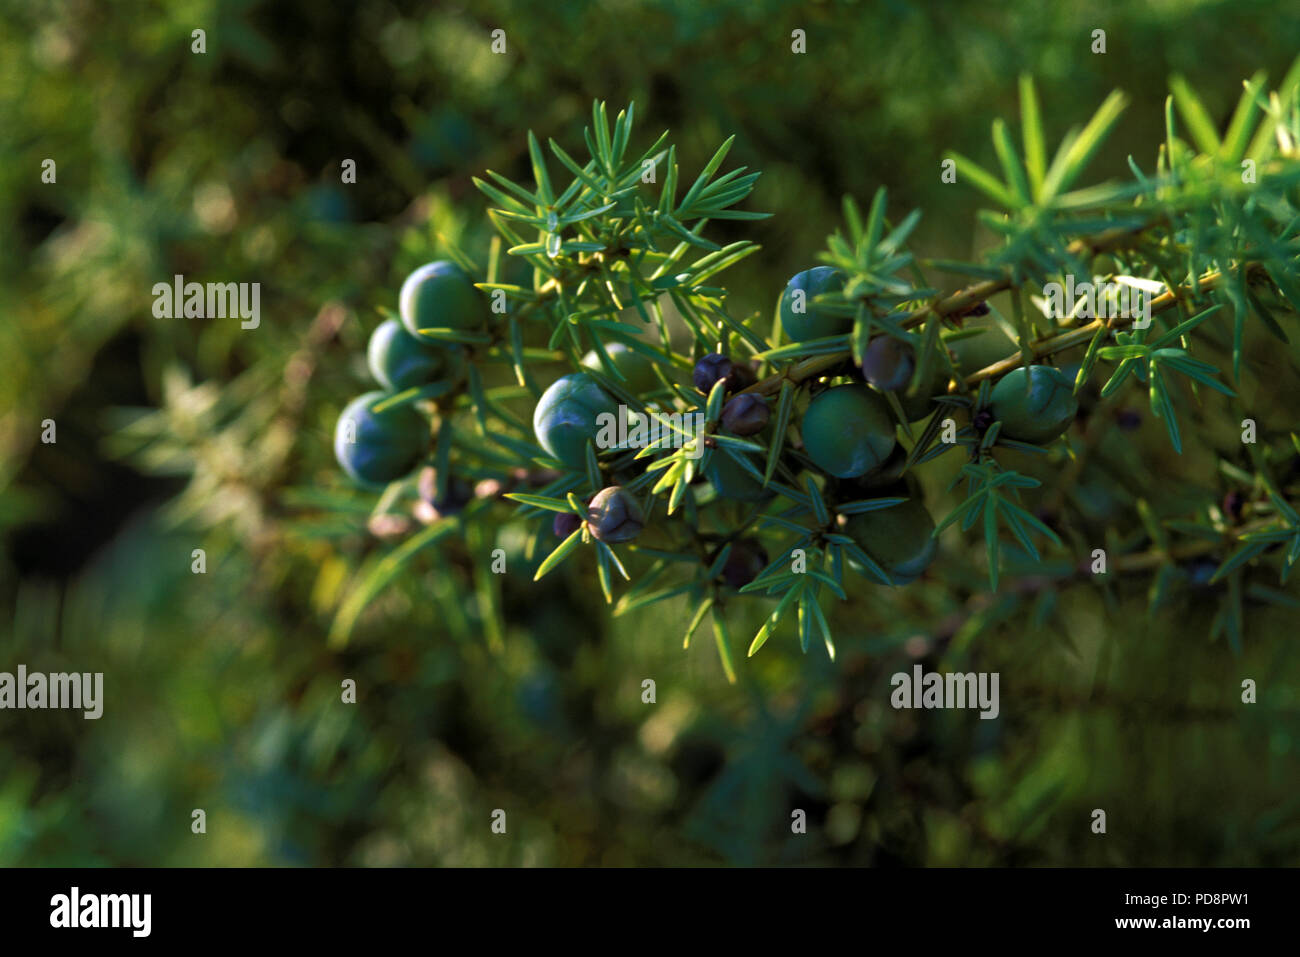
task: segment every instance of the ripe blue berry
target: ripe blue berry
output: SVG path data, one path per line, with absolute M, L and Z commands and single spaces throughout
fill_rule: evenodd
M 618 403 L 591 376 L 584 373 L 576 373 L 561 377 L 544 392 L 534 412 L 533 424 L 538 442 L 546 451 L 571 469 L 579 470 L 585 467 L 586 443 L 595 438 L 599 428 L 598 417 L 603 413 L 618 414 Z
M 399 296 L 399 310 L 402 323 L 408 332 L 425 342 L 429 340 L 419 336 L 419 330 L 425 328 L 450 328 L 464 330 L 476 329 L 484 324 L 486 317 L 484 301 L 468 275 L 458 265 L 446 260 L 427 263 L 410 274 L 403 283 Z
M 334 448 L 337 461 L 347 474 L 361 486 L 376 489 L 406 475 L 416 466 L 427 450 L 429 442 L 428 424 L 409 404 L 390 408 L 381 413 L 372 412 L 373 406 L 389 397 L 385 392 L 373 391 L 354 399 L 343 411 L 336 426 Z
M 456 347 L 448 348 L 418 339 L 411 335 L 398 320 L 390 319 L 378 325 L 370 337 L 367 353 L 369 369 L 376 382 L 389 391 L 396 392 L 436 382 L 452 373 L 459 363 Z

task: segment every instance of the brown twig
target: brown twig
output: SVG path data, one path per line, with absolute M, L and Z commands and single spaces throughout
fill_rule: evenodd
M 1009 269 L 1003 277 L 980 282 L 910 312 L 899 324 L 905 329 L 922 324 L 930 315 L 947 316 L 961 315 L 995 295 L 1013 288 Z M 777 394 L 786 380 L 798 384 L 818 376 L 839 365 L 851 354 L 845 351 L 802 360 L 742 391 L 766 395 Z M 1069 245 L 1069 251 L 1075 255 L 1097 254 L 1127 246 L 1136 238 L 1144 235 L 1152 224 L 1140 229 L 1119 229 L 1099 235 L 1090 240 L 1078 239 Z M 1098 328 L 1116 323 L 1096 319 L 1087 326 L 1032 344 L 1034 357 L 1045 356 L 1089 341 Z M 1023 358 L 1018 352 L 965 378 L 966 386 L 976 385 L 985 379 L 1000 376 L 1021 365 Z M 1182 288 L 1168 291 L 1152 301 L 1152 312 L 1163 311 L 1175 305 L 1188 294 Z M 1218 272 L 1197 282 L 1197 290 L 1214 286 L 1223 278 Z M 961 388 L 954 382 L 949 391 Z

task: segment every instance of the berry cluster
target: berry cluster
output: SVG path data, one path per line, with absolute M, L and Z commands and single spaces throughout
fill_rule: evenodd
M 749 647 L 754 654 L 785 615 L 797 612 L 802 647 L 817 628 L 833 656 L 832 634 L 820 600 L 847 597 L 847 569 L 886 587 L 915 583 L 938 557 L 938 534 L 958 521 L 963 531 L 982 523 L 989 579 L 996 590 L 1003 549 L 1040 562 L 1037 540 L 1063 546 L 1047 513 L 1023 508 L 1020 493 L 1042 483 L 1009 467 L 1021 453 L 1041 454 L 1076 422 L 1098 363 L 1116 363 L 1101 398 L 1135 379 L 1147 386 L 1153 412 L 1182 451 L 1171 380 L 1175 373 L 1232 399 L 1215 366 L 1190 355 L 1188 333 L 1222 308 L 1222 301 L 1196 312 L 1187 303 L 1248 270 L 1227 226 L 1203 241 L 1224 246 L 1184 286 L 1163 284 L 1166 269 L 1140 262 L 1147 250 L 1188 243 L 1189 231 L 1169 225 L 1191 216 L 1176 195 L 1144 196 L 1139 213 L 1112 226 L 1112 206 L 1134 203 L 1128 192 L 1106 193 L 1107 214 L 1092 221 L 1068 210 L 1007 219 L 1008 243 L 989 263 L 930 263 L 930 268 L 980 279 L 945 297 L 930 286 L 905 244 L 919 213 L 890 226 L 881 189 L 866 216 L 846 198 L 846 234 L 834 233 L 820 264 L 793 275 L 778 295 L 774 317 L 733 317 L 714 276 L 758 249 L 746 240 L 722 248 L 701 235 L 709 220 L 760 218 L 733 207 L 753 189 L 758 173 L 719 172 L 729 139 L 681 197 L 673 147 L 629 155 L 631 109 L 610 125 L 603 104 L 595 104 L 585 164 L 551 142 L 551 151 L 574 178 L 562 190 L 553 182 L 539 141 L 529 134 L 533 189 L 494 173 L 474 183 L 495 203 L 488 216 L 497 232 L 481 282 L 453 262 L 434 262 L 414 272 L 401 288 L 399 321 L 384 321 L 370 338 L 370 369 L 383 391 L 366 393 L 343 410 L 334 444 L 342 469 L 367 488 L 402 482 L 428 458 L 419 482 L 425 522 L 446 518 L 472 497 L 512 500 L 533 529 L 525 554 L 538 579 L 585 546 L 591 550 L 607 602 L 615 573 L 632 582 L 619 611 L 685 594 L 694 609 L 690 632 L 710 613 L 725 669 L 733 675 L 723 606 L 740 595 L 778 600 Z M 1132 318 L 1025 317 L 1026 301 L 1052 277 L 1086 275 L 1105 256 L 1128 260 L 1129 282 L 1165 290 L 1154 310 L 1184 312 L 1125 330 Z M 927 507 L 917 468 L 960 448 L 966 497 L 938 521 Z M 1036 200 L 1014 191 L 1025 172 L 1012 162 L 1005 188 L 984 171 L 971 177 L 1013 209 L 1048 202 L 1059 182 L 1042 182 Z M 1288 246 L 1248 278 L 1271 303 L 1286 292 L 1267 283 L 1296 267 Z M 1295 542 L 1287 566 L 1300 556 L 1300 520 L 1266 533 Z M 1267 547 L 1244 537 L 1239 559 L 1220 565 L 1220 577 Z M 1066 151 L 1061 182 L 1079 176 L 1087 157 Z M 1080 363 L 1057 367 L 1056 353 L 1086 347 Z M 1213 188 L 1232 198 L 1239 189 L 1227 170 Z M 1038 246 L 1049 214 L 1061 239 Z M 1012 320 L 998 312 L 991 299 L 1009 292 Z M 1093 139 L 1103 136 L 1113 108 L 1103 105 Z M 629 556 L 645 561 L 636 580 L 623 562 Z M 1268 189 L 1286 189 L 1285 164 Z M 535 374 L 562 365 L 543 387 Z M 1282 218 L 1258 228 L 1289 230 Z M 1246 291 L 1227 295 L 1241 309 Z
M 366 392 L 350 402 L 339 417 L 334 438 L 335 455 L 342 469 L 362 487 L 377 490 L 407 476 L 424 458 L 430 446 L 430 424 L 410 401 L 402 401 L 399 395 L 415 389 L 422 398 L 447 392 L 464 378 L 465 354 L 463 347 L 436 338 L 438 330 L 472 330 L 483 326 L 486 310 L 468 275 L 452 262 L 438 260 L 415 270 L 402 285 L 399 298 L 400 319 L 387 319 L 374 329 L 367 348 L 368 369 L 381 390 Z
M 917 368 L 915 337 L 880 334 L 870 340 L 861 365 L 853 364 L 808 384 L 814 392 L 794 427 L 798 436 L 780 460 L 780 475 L 791 484 L 804 472 L 817 476 L 834 519 L 828 531 L 849 538 L 893 584 L 905 584 L 920 577 L 936 556 L 935 522 L 921 501 L 920 485 L 911 477 L 896 438 L 896 415 L 886 396 L 892 394 L 907 421 L 916 422 L 935 411 L 934 399 L 947 393 L 948 379 L 935 369 L 918 388 L 910 388 Z M 415 400 L 444 394 L 464 381 L 468 350 L 438 337 L 450 330 L 474 332 L 486 326 L 486 309 L 469 276 L 451 261 L 436 261 L 419 268 L 404 281 L 399 298 L 400 319 L 386 319 L 371 333 L 367 365 L 380 389 L 354 398 L 337 420 L 335 453 L 344 471 L 364 488 L 379 489 L 408 476 L 430 453 L 430 423 Z M 560 376 L 542 393 L 532 412 L 537 445 L 563 470 L 581 475 L 593 455 L 599 469 L 629 480 L 645 469 L 602 467 L 598 437 L 603 424 L 620 416 L 620 400 L 601 384 L 606 362 L 625 387 L 651 408 L 662 395 L 691 395 L 684 382 L 626 343 L 615 342 L 583 356 L 584 371 Z M 1026 442 L 1045 443 L 1065 432 L 1077 409 L 1071 384 L 1056 367 L 1037 365 L 1015 370 L 999 382 L 976 425 L 1000 422 L 1004 435 Z M 773 421 L 770 401 L 757 390 L 754 367 L 713 351 L 698 358 L 690 371 L 690 385 L 699 396 L 694 412 L 719 389 L 723 398 L 720 413 L 710 425 L 711 434 L 747 438 L 764 435 Z M 797 342 L 845 334 L 853 324 L 827 311 L 816 297 L 843 290 L 843 273 L 817 266 L 792 276 L 780 297 L 776 318 L 787 337 Z M 586 532 L 605 544 L 626 544 L 638 538 L 648 519 L 638 497 L 617 483 L 601 487 L 579 511 L 558 511 L 550 525 L 560 540 Z M 759 475 L 759 463 L 714 453 L 702 475 L 718 498 L 754 505 L 770 502 L 779 492 Z M 718 571 L 721 581 L 735 590 L 751 583 L 766 567 L 766 551 L 752 538 L 732 549 Z M 432 468 L 419 477 L 420 500 L 444 515 L 467 497 L 465 480 L 451 477 L 452 494 L 436 493 Z M 839 507 L 875 498 L 883 507 L 859 512 Z

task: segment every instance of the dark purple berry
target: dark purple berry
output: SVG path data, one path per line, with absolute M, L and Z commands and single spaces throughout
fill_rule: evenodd
M 580 516 L 567 512 L 565 513 L 556 513 L 553 522 L 553 532 L 559 539 L 566 539 L 579 529 L 582 523 Z
M 731 398 L 723 408 L 721 421 L 724 428 L 738 436 L 750 436 L 762 431 L 767 425 L 771 416 L 770 408 L 760 395 L 753 393 L 742 393 Z
M 716 353 L 703 356 L 696 362 L 693 372 L 693 382 L 697 390 L 705 394 L 709 394 L 716 382 L 731 375 L 734 368 L 732 362 L 726 357 Z
M 698 359 L 693 371 L 693 383 L 697 390 L 707 395 L 719 380 L 726 380 L 725 388 L 727 392 L 735 392 L 753 383 L 754 378 L 753 373 L 748 368 L 734 364 L 729 358 L 717 353 L 710 353 Z
M 474 489 L 464 479 L 454 476 L 449 480 L 444 497 L 437 496 L 437 473 L 435 467 L 427 466 L 420 473 L 418 487 L 420 498 L 434 509 L 440 517 L 459 513 L 474 498 Z
M 644 523 L 644 513 L 634 497 L 620 486 L 610 486 L 599 491 L 589 504 L 586 520 L 589 528 L 596 538 L 609 544 L 617 544 L 632 541 L 640 534 Z
M 1186 567 L 1189 584 L 1193 589 L 1203 589 L 1212 587 L 1211 580 L 1218 567 L 1218 562 L 1203 558 L 1198 558 L 1191 561 Z
M 732 544 L 731 550 L 721 572 L 721 577 L 727 586 L 738 589 L 752 582 L 767 565 L 769 560 L 766 552 L 760 543 L 753 539 L 740 539 Z
M 1130 432 L 1137 430 L 1142 425 L 1142 416 L 1136 409 L 1120 409 L 1116 415 L 1116 422 L 1118 427 L 1121 431 Z
M 891 336 L 881 335 L 871 340 L 863 357 L 863 375 L 870 384 L 883 391 L 897 391 L 907 386 L 915 368 L 914 351 L 910 345 Z

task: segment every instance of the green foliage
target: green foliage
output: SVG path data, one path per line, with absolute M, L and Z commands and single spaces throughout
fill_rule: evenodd
M 1297 20 L 1276 2 L 1113 7 L 1105 60 L 1086 49 L 1094 13 L 1017 0 L 991 8 L 670 0 L 620 10 L 618 30 L 605 29 L 589 5 L 480 4 L 408 10 L 381 3 L 223 2 L 196 8 L 148 1 L 132 9 L 9 5 L 0 15 L 0 155 L 0 344 L 8 372 L 0 381 L 0 591 L 8 661 L 107 673 L 113 710 L 98 724 L 27 712 L 0 733 L 0 862 L 46 864 L 1288 864 L 1297 853 L 1294 574 L 1284 579 L 1295 525 L 1275 502 L 1296 503 L 1294 279 L 1282 181 L 1244 185 L 1226 157 L 1271 154 L 1263 173 L 1293 161 L 1277 140 Z M 771 494 L 765 503 L 712 499 L 703 461 L 665 448 L 600 454 L 595 466 L 666 475 L 651 528 L 610 557 L 579 533 L 567 558 L 533 581 L 559 543 L 541 499 L 582 516 L 592 477 L 518 465 L 542 455 L 528 420 L 538 394 L 597 332 L 612 358 L 625 337 L 580 323 L 550 348 L 550 305 L 457 341 L 476 352 L 455 392 L 394 396 L 418 409 L 439 405 L 433 494 L 424 494 L 425 469 L 379 496 L 357 493 L 334 462 L 330 437 L 341 408 L 369 385 L 366 340 L 398 307 L 402 279 L 425 262 L 450 257 L 475 277 L 537 292 L 534 270 L 492 226 L 468 174 L 492 168 L 534 196 L 530 127 L 557 190 L 577 176 L 548 147 L 551 138 L 586 165 L 582 127 L 593 97 L 638 105 L 629 158 L 668 128 L 683 172 L 676 202 L 728 136 L 733 146 L 711 182 L 738 166 L 764 174 L 736 211 L 774 213 L 761 223 L 712 217 L 699 236 L 718 245 L 763 244 L 703 283 L 747 334 L 726 327 L 731 356 L 758 362 L 769 427 L 708 452 Z M 813 392 L 841 380 L 855 348 L 895 328 L 912 338 L 920 360 L 898 424 L 897 485 L 832 488 L 805 460 L 799 426 Z M 1037 309 L 1042 280 L 1008 282 L 1007 269 L 1048 248 L 1045 282 L 1073 255 L 1094 274 L 1180 292 L 1155 301 L 1145 345 L 1218 305 L 1206 321 L 1174 341 L 1234 398 L 1169 364 L 1160 373 L 1184 446 L 1177 455 L 1136 368 L 1103 400 L 1099 390 L 1124 361 L 1098 355 L 1130 332 Z M 942 518 L 964 502 L 963 467 L 991 465 L 1043 484 L 996 495 L 1038 517 L 1062 543 L 1026 527 L 1038 561 L 1001 516 L 995 593 L 980 526 L 945 528 L 929 572 L 892 589 L 840 537 L 838 518 L 896 507 L 904 496 Z M 917 297 L 868 311 L 840 341 L 789 344 L 771 314 L 784 280 L 814 264 L 834 223 L 858 261 L 846 194 L 865 230 L 882 183 L 880 239 L 924 210 L 898 250 L 871 249 L 867 284 L 906 283 Z M 976 427 L 982 387 L 1014 367 L 1013 355 L 1072 375 L 1081 414 L 1064 438 L 1040 449 Z M 920 661 L 943 670 L 1003 672 L 1004 721 L 890 710 L 888 675 Z M 1080 132 L 1119 76 L 1129 102 L 1066 195 L 1134 190 L 1109 208 L 1051 209 L 1026 237 L 1055 148 L 1073 123 Z M 196 279 L 261 280 L 265 319 L 254 335 L 226 322 L 154 320 L 149 288 L 179 272 Z M 594 371 L 642 402 L 693 408 L 688 360 L 704 348 L 668 297 L 673 363 L 636 309 L 595 317 L 632 326 L 651 379 Z M 945 149 L 971 157 L 1019 204 L 1015 153 L 1031 204 L 998 206 L 965 175 L 948 185 L 936 174 Z M 1091 250 L 1139 209 L 1176 214 L 1139 249 Z M 766 582 L 742 594 L 726 570 L 744 542 L 765 542 Z M 1101 842 L 1076 825 L 1097 805 L 1132 823 Z M 793 584 L 803 582 L 758 655 L 742 655 Z M 1037 75 L 1039 95 L 1016 126 L 1016 74 Z M 844 588 L 790 572 L 790 549 L 803 542 L 811 568 Z M 184 823 L 202 805 L 222 839 L 196 840 Z M 1263 677 L 1258 705 L 1236 704 L 1237 676 Z M 1242 250 L 1249 265 L 1217 280 L 1207 262 Z M 461 512 L 430 513 L 459 484 L 473 493 Z M 508 842 L 482 825 L 501 806 L 512 808 Z M 787 53 L 791 22 L 808 28 L 809 56 Z M 195 19 L 208 20 L 208 55 L 189 53 Z M 32 423 L 57 418 L 60 443 L 44 447 Z M 1279 537 L 1215 576 L 1257 534 Z M 656 210 L 667 165 L 638 189 Z M 339 707 L 341 679 L 358 680 L 360 705 Z M 808 809 L 809 834 L 790 835 L 790 809 Z M 38 179 L 44 157 L 59 159 L 58 188 Z M 508 54 L 489 53 L 487 32 L 507 29 Z M 641 677 L 658 679 L 659 704 L 640 702 Z M 357 160 L 357 183 L 339 185 L 342 156 Z M 1096 547 L 1108 551 L 1104 575 L 1082 567 Z M 206 577 L 187 568 L 197 546 L 208 549 Z M 1166 74 L 1185 75 L 1165 113 Z M 1257 444 L 1242 444 L 1242 419 L 1258 424 Z M 956 449 L 942 440 L 945 417 L 957 423 Z M 1238 110 L 1241 76 L 1258 96 Z M 505 219 L 529 243 L 543 231 Z
M 562 467 L 542 495 L 512 496 L 525 510 L 581 510 L 606 485 L 622 486 L 649 533 L 600 541 L 580 530 L 567 536 L 539 566 L 537 577 L 593 547 L 601 592 L 613 604 L 612 569 L 633 583 L 649 566 L 624 562 L 608 544 L 638 538 L 627 550 L 658 564 L 671 556 L 685 576 L 651 594 L 637 593 L 637 608 L 685 594 L 694 606 L 720 617 L 719 566 L 705 546 L 713 535 L 727 547 L 741 535 L 761 531 L 764 550 L 779 557 L 741 591 L 778 600 L 749 644 L 752 656 L 795 610 L 803 651 L 815 626 L 833 655 L 834 635 L 820 603 L 828 595 L 847 601 L 846 563 L 879 583 L 912 578 L 889 576 L 842 529 L 852 514 L 857 528 L 872 520 L 844 510 L 829 480 L 880 474 L 897 433 L 911 445 L 903 475 L 954 447 L 967 449 L 966 496 L 937 527 L 982 525 L 990 584 L 999 587 L 1005 529 L 1033 561 L 1043 561 L 1034 535 L 1063 550 L 1061 537 L 1017 500 L 1043 483 L 1003 464 L 1001 455 L 1038 451 L 1072 424 L 1078 407 L 1074 397 L 1103 363 L 1115 363 L 1099 398 L 1120 394 L 1131 378 L 1148 387 L 1152 412 L 1166 425 L 1174 451 L 1183 452 L 1171 373 L 1235 399 L 1215 364 L 1191 356 L 1192 333 L 1232 304 L 1234 356 L 1239 356 L 1248 273 L 1257 296 L 1287 303 L 1300 258 L 1291 236 L 1300 223 L 1294 200 L 1300 169 L 1290 145 L 1300 134 L 1293 105 L 1300 94 L 1300 60 L 1279 91 L 1265 101 L 1257 80 L 1248 84 L 1225 143 L 1209 136 L 1195 94 L 1175 79 L 1173 99 L 1188 123 L 1196 148 L 1169 134 L 1150 178 L 1133 166 L 1134 182 L 1076 187 L 1127 103 L 1120 93 L 1109 97 L 1083 129 L 1069 132 L 1047 163 L 1034 84 L 1022 80 L 1023 161 L 1002 121 L 994 123 L 994 143 L 1004 180 L 955 153 L 957 173 L 1004 209 L 980 217 L 1002 239 L 980 262 L 918 260 L 906 246 L 920 212 L 889 226 L 881 187 L 864 219 L 851 197 L 844 200 L 845 233 L 831 234 L 821 268 L 796 275 L 782 292 L 774 324 L 797 341 L 783 347 L 768 336 L 760 316 L 733 317 L 719 274 L 758 249 L 745 239 L 721 247 L 703 233 L 709 220 L 761 218 L 736 206 L 753 190 L 759 174 L 721 170 L 734 138 L 725 140 L 679 199 L 676 149 L 664 133 L 645 150 L 634 150 L 633 106 L 609 121 L 604 103 L 594 104 L 582 161 L 548 141 L 568 180 L 554 180 L 537 136 L 527 134 L 533 184 L 526 187 L 495 171 L 474 182 L 496 205 L 486 213 L 500 237 L 479 288 L 505 297 L 473 359 L 510 366 L 518 383 L 537 394 L 525 349 L 534 342 L 595 382 L 589 387 L 624 404 L 636 422 L 664 426 L 639 440 L 598 442 L 595 409 L 613 414 L 613 403 L 587 401 L 580 415 L 555 411 L 560 380 L 543 395 L 534 416 L 538 439 L 555 458 L 530 452 L 506 405 L 481 392 L 470 397 L 480 433 L 518 467 Z M 902 373 L 902 384 L 940 386 L 933 370 L 943 367 L 957 396 L 940 397 L 919 442 L 896 395 L 852 382 L 881 337 L 919 345 L 921 360 Z M 723 400 L 735 377 L 717 380 L 704 398 L 681 383 L 681 371 L 699 361 L 726 362 L 768 374 L 741 395 L 779 395 L 776 429 L 740 438 L 721 429 Z M 1016 347 L 1016 353 L 963 377 L 939 345 L 975 309 L 988 309 Z M 1076 273 L 1092 295 L 1032 318 L 1024 306 L 1037 287 L 1074 289 Z M 1092 263 L 1103 252 L 1118 265 L 1117 282 L 1151 295 L 1115 302 L 1111 290 L 1095 296 Z M 609 353 L 614 346 L 652 362 L 658 377 L 635 391 Z M 494 465 L 465 444 L 448 451 L 439 439 L 439 453 L 456 468 L 490 476 Z M 926 268 L 978 281 L 946 297 L 926 278 Z M 1086 345 L 1083 361 L 1071 378 L 1039 362 Z M 502 282 L 501 247 L 532 274 L 531 285 Z M 1255 536 L 1236 554 L 1231 568 L 1256 557 L 1275 538 Z M 965 409 L 970 423 L 936 445 L 946 414 Z M 446 398 L 433 404 L 434 418 L 471 412 Z M 726 502 L 729 497 L 751 506 L 737 522 Z M 528 547 L 538 549 L 550 526 L 540 522 Z M 800 450 L 782 458 L 793 426 Z M 1010 319 L 990 300 L 1009 294 Z M 552 421 L 568 430 L 561 455 Z M 710 477 L 714 495 L 701 494 L 700 476 Z M 699 419 L 703 432 L 680 425 Z M 1275 318 L 1268 331 L 1286 335 Z

